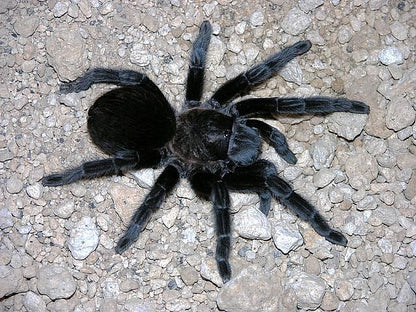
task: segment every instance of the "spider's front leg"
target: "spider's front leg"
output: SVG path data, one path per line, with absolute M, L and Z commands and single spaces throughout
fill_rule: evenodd
M 84 75 L 71 82 L 67 82 L 60 85 L 60 93 L 66 93 L 79 92 L 84 91 L 88 89 L 94 84 L 100 83 L 113 84 L 121 86 L 129 86 L 138 85 L 147 82 L 153 83 L 147 77 L 146 75 L 136 71 L 130 70 L 123 70 L 100 68 L 94 68 L 85 73 Z
M 271 56 L 263 62 L 240 74 L 231 80 L 230 80 L 225 83 L 217 90 L 209 101 L 210 104 L 214 107 L 218 107 L 226 104 L 236 97 L 245 95 L 255 87 L 275 75 L 290 61 L 294 58 L 307 52 L 311 47 L 311 42 L 307 40 L 305 41 L 300 41 L 290 46 L 283 49 L 279 52 Z
M 211 24 L 207 21 L 204 21 L 201 25 L 199 34 L 195 41 L 193 45 L 192 51 L 190 59 L 189 70 L 187 79 L 186 92 L 185 103 L 188 108 L 196 107 L 200 105 L 200 100 L 202 95 L 204 78 L 204 74 L 206 59 L 207 52 L 211 36 L 212 30 Z
M 247 117 L 251 117 L 262 116 L 270 118 L 274 114 L 287 114 L 291 115 L 321 113 L 346 112 L 362 114 L 368 114 L 370 110 L 368 105 L 362 102 L 348 99 L 346 98 L 335 98 L 319 96 L 314 97 L 300 98 L 281 98 L 277 97 L 267 98 L 253 98 L 237 102 L 230 107 L 230 113 L 234 116 L 238 117 L 242 116 Z
M 224 177 L 224 181 L 230 189 L 238 191 L 268 191 L 295 214 L 305 221 L 309 223 L 316 232 L 330 242 L 338 245 L 347 246 L 347 240 L 343 234 L 331 228 L 325 220 L 313 206 L 293 190 L 290 185 L 278 176 L 274 165 L 266 160 L 260 160 L 252 165 L 238 168 L 232 173 L 228 174 Z
M 213 202 L 213 206 L 215 215 L 216 232 L 217 236 L 216 259 L 219 272 L 224 284 L 231 279 L 231 267 L 228 259 L 229 259 L 231 240 L 231 226 L 230 213 L 229 209 L 230 205 L 229 193 L 225 184 L 214 175 L 206 172 L 198 172 L 191 177 L 190 180 L 192 187 L 198 195 L 205 199 L 209 199 Z

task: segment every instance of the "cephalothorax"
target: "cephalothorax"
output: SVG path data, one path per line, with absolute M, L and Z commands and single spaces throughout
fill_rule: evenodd
M 260 210 L 267 215 L 269 211 L 272 197 L 276 198 L 302 219 L 310 223 L 316 232 L 335 244 L 346 246 L 347 240 L 343 234 L 331 228 L 314 207 L 299 195 L 283 180 L 278 176 L 275 166 L 270 162 L 259 158 L 262 139 L 275 148 L 276 152 L 290 164 L 296 163 L 296 157 L 289 148 L 284 136 L 280 131 L 255 117 L 272 118 L 277 114 L 302 114 L 344 112 L 369 114 L 369 107 L 364 103 L 343 98 L 316 97 L 302 98 L 253 98 L 232 102 L 236 98 L 248 94 L 253 88 L 273 76 L 292 59 L 308 51 L 312 44 L 308 41 L 301 41 L 289 46 L 222 85 L 207 102 L 201 103 L 206 56 L 211 35 L 211 24 L 204 21 L 192 49 L 186 88 L 185 102 L 182 111 L 175 112 L 157 86 L 145 75 L 136 71 L 95 68 L 74 81 L 61 85 L 61 92 L 65 93 L 82 91 L 97 83 L 115 84 L 121 86 L 100 96 L 88 112 L 88 129 L 93 142 L 112 157 L 105 159 L 87 162 L 76 168 L 44 177 L 41 182 L 46 186 L 55 186 L 69 184 L 81 179 L 113 175 L 144 168 L 165 167 L 141 205 L 135 213 L 125 234 L 117 243 L 116 252 L 121 253 L 131 246 L 144 228 L 152 213 L 159 208 L 163 201 L 182 177 L 189 179 L 191 187 L 200 197 L 212 201 L 215 214 L 217 241 L 216 256 L 219 272 L 224 282 L 231 278 L 229 259 L 231 239 L 230 233 L 231 229 L 229 190 L 240 192 L 256 192 L 260 198 Z

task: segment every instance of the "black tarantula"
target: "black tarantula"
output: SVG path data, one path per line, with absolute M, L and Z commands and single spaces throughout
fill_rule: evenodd
M 276 198 L 302 219 L 308 222 L 316 232 L 332 243 L 346 246 L 347 240 L 343 234 L 331 228 L 315 208 L 292 189 L 290 185 L 279 177 L 273 163 L 259 158 L 263 138 L 287 162 L 294 165 L 297 160 L 281 132 L 255 117 L 272 118 L 277 114 L 301 114 L 343 112 L 369 114 L 369 107 L 364 103 L 343 98 L 315 97 L 301 98 L 289 97 L 253 98 L 232 102 L 236 98 L 244 96 L 261 83 L 273 76 L 295 57 L 303 54 L 311 48 L 310 41 L 300 41 L 282 50 L 223 84 L 207 102 L 201 103 L 206 57 L 212 31 L 210 23 L 205 21 L 201 26 L 191 52 L 184 107 L 181 112 L 176 113 L 158 87 L 144 74 L 135 71 L 95 68 L 73 81 L 62 85 L 60 89 L 63 93 L 80 92 L 97 83 L 115 84 L 121 86 L 106 93 L 97 99 L 88 112 L 88 130 L 94 143 L 112 158 L 86 162 L 78 167 L 44 177 L 42 181 L 44 186 L 57 186 L 72 183 L 78 180 L 120 174 L 127 171 L 145 168 L 165 167 L 141 205 L 134 214 L 126 233 L 117 243 L 116 252 L 120 254 L 131 246 L 145 227 L 152 213 L 156 211 L 181 178 L 189 179 L 191 187 L 201 198 L 212 201 L 214 207 L 217 240 L 216 259 L 219 273 L 225 283 L 232 276 L 229 260 L 231 237 L 230 203 L 229 190 L 240 192 L 256 192 L 260 199 L 260 209 L 266 216 L 269 211 L 272 197 Z

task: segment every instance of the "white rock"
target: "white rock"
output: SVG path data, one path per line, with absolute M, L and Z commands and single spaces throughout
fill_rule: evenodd
M 380 51 L 378 55 L 379 58 L 381 63 L 385 65 L 398 64 L 402 64 L 404 60 L 404 58 L 403 54 L 397 47 L 393 46 L 389 46 Z
M 256 208 L 252 207 L 243 210 L 236 214 L 234 218 L 234 227 L 237 233 L 242 237 L 249 239 L 258 239 L 267 240 L 271 238 L 271 227 L 269 222 L 266 216 Z
M 281 219 L 279 220 L 273 220 L 272 225 L 272 231 L 273 241 L 275 245 L 282 253 L 286 254 L 290 251 L 295 249 L 303 244 L 303 238 L 298 229 L 296 224 L 289 223 L 288 220 Z
M 70 250 L 73 257 L 78 260 L 82 260 L 86 258 L 95 250 L 98 245 L 99 241 L 99 237 L 98 232 L 92 218 L 86 216 L 81 219 L 71 231 L 70 234 L 70 238 L 68 242 L 68 246 Z

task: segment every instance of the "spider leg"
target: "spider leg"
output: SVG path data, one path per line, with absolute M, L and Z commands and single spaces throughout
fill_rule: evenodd
M 347 246 L 347 240 L 343 234 L 331 228 L 325 220 L 313 206 L 293 190 L 290 185 L 278 176 L 274 165 L 266 160 L 261 160 L 250 166 L 237 168 L 234 172 L 229 174 L 224 177 L 224 181 L 230 189 L 241 190 L 254 190 L 256 191 L 264 189 L 269 190 L 273 196 L 279 199 L 282 203 L 303 220 L 309 223 L 316 232 L 330 242 L 338 245 Z
M 204 21 L 201 25 L 199 34 L 194 43 L 193 46 L 191 55 L 186 88 L 186 94 L 185 103 L 188 108 L 199 106 L 202 93 L 204 78 L 204 72 L 207 52 L 212 32 L 212 27 L 208 21 Z
M 71 82 L 67 82 L 60 85 L 60 93 L 68 93 L 84 91 L 90 88 L 92 84 L 102 83 L 113 84 L 121 86 L 131 86 L 141 84 L 147 82 L 153 84 L 149 78 L 148 79 L 146 75 L 136 71 L 130 70 L 123 70 L 100 68 L 95 68 L 88 71 L 82 76 Z
M 275 148 L 276 152 L 286 161 L 291 164 L 295 164 L 297 161 L 297 159 L 293 152 L 290 150 L 288 144 L 284 135 L 280 131 L 273 127 L 262 121 L 253 119 L 246 120 L 246 126 L 257 128 L 259 130 L 260 134 L 265 141 L 270 145 Z
M 122 171 L 126 171 L 138 167 L 139 159 L 139 155 L 135 152 L 130 151 L 121 153 L 112 158 L 105 159 L 86 162 L 80 166 L 63 172 L 50 175 L 43 177 L 41 181 L 44 186 L 50 186 L 52 187 L 64 185 L 72 183 L 82 179 L 87 179 L 113 175 L 122 173 Z
M 179 180 L 180 178 L 178 170 L 173 165 L 168 165 L 157 179 L 149 194 L 146 197 L 141 205 L 134 214 L 130 222 L 130 224 L 125 234 L 119 241 L 115 249 L 118 254 L 122 253 L 130 247 L 135 242 L 139 235 L 146 225 L 152 213 L 159 209 L 167 194 L 172 190 Z
M 231 80 L 230 80 L 225 83 L 217 90 L 209 101 L 212 106 L 216 108 L 226 104 L 234 98 L 238 96 L 243 96 L 256 86 L 273 76 L 279 71 L 290 61 L 297 56 L 304 54 L 311 48 L 311 41 L 299 41 L 293 45 L 285 48 L 279 52 L 271 56 L 263 62 L 240 74 Z
M 344 98 L 319 97 L 297 98 L 283 98 L 273 97 L 271 98 L 253 98 L 237 102 L 230 107 L 230 113 L 234 116 L 238 117 L 240 116 L 251 117 L 255 116 L 272 117 L 272 114 L 306 114 L 321 113 L 344 112 L 363 114 L 368 114 L 370 110 L 368 105 L 362 102 L 351 100 Z
M 191 185 L 192 187 L 198 195 L 205 199 L 209 199 L 213 202 L 213 206 L 215 214 L 215 219 L 217 239 L 216 258 L 219 273 L 224 283 L 228 282 L 231 277 L 231 267 L 228 259 L 229 259 L 231 240 L 231 224 L 229 207 L 230 205 L 229 193 L 227 188 L 223 182 L 217 179 L 216 175 L 204 172 L 198 172 L 190 178 Z

